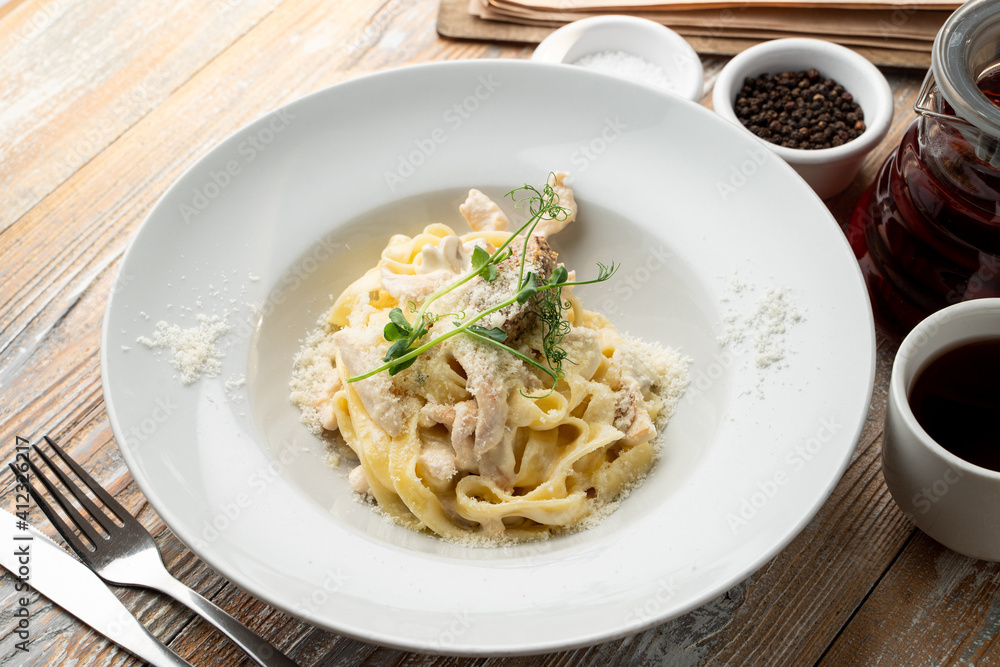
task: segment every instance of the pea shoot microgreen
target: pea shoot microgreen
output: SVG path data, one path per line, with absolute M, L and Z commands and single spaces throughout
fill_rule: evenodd
M 562 266 L 556 267 L 547 279 L 541 279 L 532 271 L 525 272 L 528 241 L 537 224 L 543 220 L 565 220 L 570 211 L 559 205 L 559 196 L 551 184 L 552 178 L 541 190 L 526 184 L 507 193 L 517 208 L 528 207 L 529 219 L 491 254 L 479 246 L 474 248 L 469 272 L 435 292 L 420 305 L 408 301 L 408 310 L 416 316 L 411 323 L 400 308 L 393 308 L 383 332 L 385 340 L 392 343 L 383 359 L 384 364 L 366 373 L 349 378 L 347 382 L 357 382 L 386 370 L 391 376 L 411 366 L 420 354 L 449 338 L 463 334 L 503 349 L 548 375 L 553 381 L 550 393 L 564 376 L 563 361 L 570 361 L 560 344 L 571 328 L 563 313 L 570 304 L 562 301 L 561 289 L 568 286 L 598 283 L 608 280 L 618 268 L 614 263 L 609 266 L 599 263 L 599 277 L 585 281 L 568 281 L 568 271 Z M 498 264 L 514 254 L 511 244 L 524 233 L 519 269 L 518 287 L 514 296 L 490 308 L 467 317 L 465 313 L 435 314 L 427 310 L 437 299 L 479 276 L 488 282 L 496 281 Z M 486 328 L 476 323 L 491 314 L 516 303 L 522 305 L 531 302 L 528 312 L 539 319 L 543 327 L 544 364 L 507 345 L 507 332 L 498 327 Z M 453 316 L 454 329 L 426 342 L 421 342 L 440 317 Z M 515 194 L 522 191 L 527 194 L 519 198 Z

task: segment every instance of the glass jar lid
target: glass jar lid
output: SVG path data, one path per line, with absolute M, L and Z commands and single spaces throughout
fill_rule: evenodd
M 932 53 L 932 70 L 934 79 L 940 93 L 954 110 L 955 115 L 995 138 L 1000 138 L 1000 108 L 985 96 L 978 85 L 983 78 L 1000 71 L 1000 0 L 971 0 L 960 7 L 949 17 L 935 38 Z

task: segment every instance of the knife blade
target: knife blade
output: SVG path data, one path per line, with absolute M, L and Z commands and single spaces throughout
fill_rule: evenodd
M 158 667 L 191 667 L 190 663 L 182 659 L 163 644 L 138 621 L 101 579 L 86 566 L 43 534 L 0 507 L 0 563 L 15 577 L 109 639 L 120 645 L 135 655 Z

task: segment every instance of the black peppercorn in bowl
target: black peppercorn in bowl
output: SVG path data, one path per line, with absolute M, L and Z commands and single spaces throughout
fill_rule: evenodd
M 757 136 L 771 151 L 790 165 L 824 200 L 843 191 L 855 176 L 865 156 L 884 139 L 893 117 L 893 99 L 887 80 L 871 62 L 848 48 L 824 40 L 794 38 L 768 41 L 750 48 L 733 58 L 720 72 L 714 87 L 713 107 L 718 114 Z

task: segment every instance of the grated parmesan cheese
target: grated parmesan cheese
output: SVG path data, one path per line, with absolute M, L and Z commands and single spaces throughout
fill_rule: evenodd
M 325 314 L 318 322 L 319 326 L 307 336 L 293 363 L 293 374 L 290 382 L 291 398 L 301 411 L 300 420 L 314 435 L 322 436 L 324 430 L 319 405 L 320 399 L 324 397 L 324 390 L 339 377 L 332 360 L 336 357 L 337 348 L 331 337 L 331 329 Z
M 782 361 L 786 353 L 784 336 L 787 326 L 802 319 L 797 309 L 786 301 L 783 290 L 770 288 L 758 303 L 755 311 L 749 321 L 754 330 L 754 344 L 757 352 L 756 361 L 758 367 L 765 368 Z
M 171 325 L 164 321 L 158 321 L 152 339 L 140 335 L 135 341 L 151 349 L 156 348 L 163 348 L 170 350 L 172 366 L 179 371 L 183 384 L 192 384 L 202 376 L 215 377 L 221 372 L 221 364 L 222 352 L 215 346 L 218 339 L 230 331 L 227 321 L 218 317 L 197 314 L 198 326 L 184 329 L 177 325 Z
M 787 300 L 785 290 L 778 288 L 768 288 L 764 296 L 757 300 L 754 310 L 741 322 L 735 312 L 729 311 L 723 319 L 726 325 L 726 334 L 717 338 L 720 345 L 736 344 L 741 346 L 751 335 L 755 352 L 755 362 L 758 368 L 767 368 L 773 366 L 781 367 L 787 352 L 785 335 L 789 327 L 803 319 L 798 309 Z M 730 284 L 735 293 L 741 293 L 747 285 L 734 277 Z
M 237 402 L 241 402 L 243 398 L 239 390 L 246 385 L 246 377 L 241 374 L 229 378 L 224 384 L 225 392 L 228 398 Z

